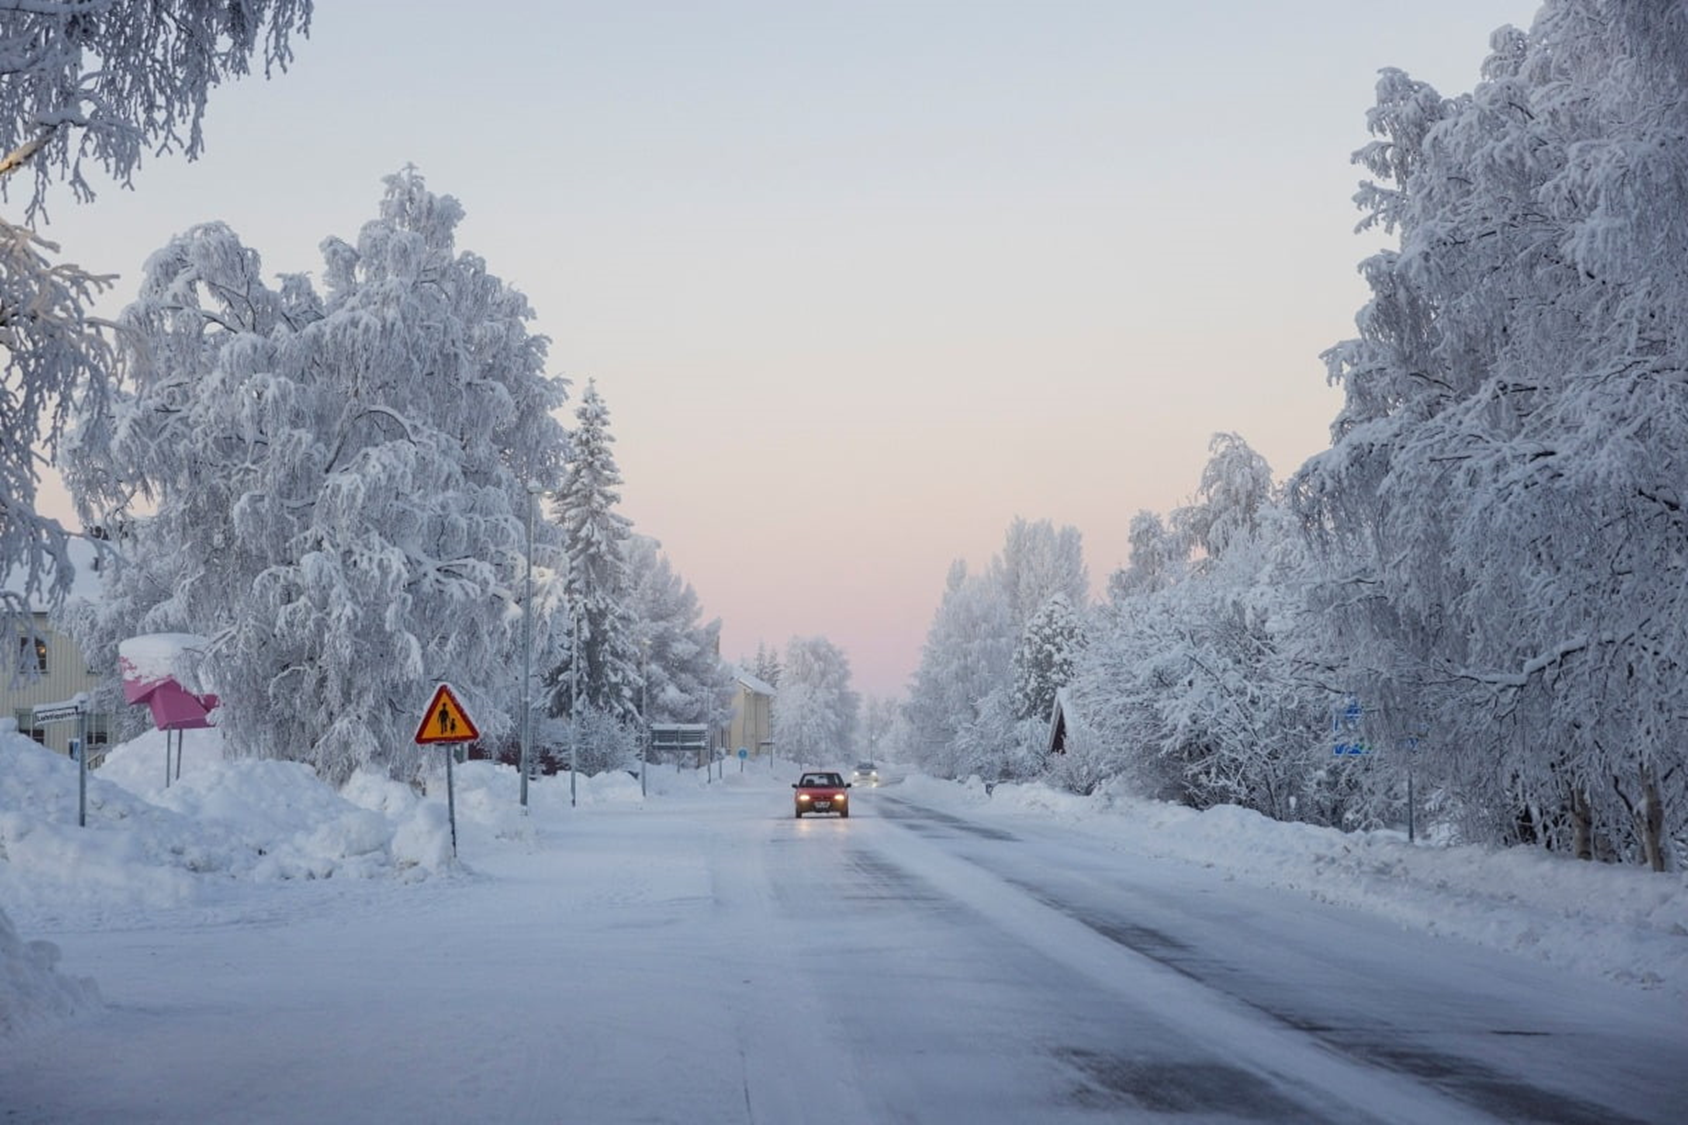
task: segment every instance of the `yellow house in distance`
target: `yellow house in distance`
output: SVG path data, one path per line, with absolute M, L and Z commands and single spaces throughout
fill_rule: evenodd
M 771 728 L 771 706 L 777 693 L 775 688 L 741 668 L 734 668 L 736 692 L 732 705 L 732 714 L 728 724 L 726 753 L 734 757 L 740 748 L 745 748 L 753 759 L 774 754 L 775 750 Z
M 89 692 L 116 670 L 103 674 L 92 669 L 70 637 L 56 628 L 45 610 L 31 611 L 29 629 L 16 622 L 4 657 L 0 657 L 0 722 L 61 754 L 68 753 L 70 739 L 76 736 L 78 724 L 74 721 L 45 724 L 35 721 L 34 707 L 66 701 L 80 693 Z M 94 597 L 99 594 L 98 555 L 86 540 L 72 539 L 69 552 L 78 572 L 70 597 Z M 110 741 L 110 717 L 102 713 L 89 713 L 87 720 L 88 748 L 95 752 Z M 3 586 L 13 589 L 9 580 Z

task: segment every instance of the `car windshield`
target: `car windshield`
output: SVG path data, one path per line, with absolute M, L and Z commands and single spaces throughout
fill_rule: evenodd
M 876 769 L 874 763 L 869 761 L 859 762 L 856 768 L 859 772 L 872 772 Z
M 843 784 L 838 774 L 810 774 L 804 776 L 800 784 L 804 786 L 814 787 L 837 786 Z

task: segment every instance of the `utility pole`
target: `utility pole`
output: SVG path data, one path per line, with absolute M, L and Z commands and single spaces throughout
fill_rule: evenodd
M 649 637 L 641 637 L 641 688 L 640 711 L 641 740 L 640 745 L 640 766 L 641 798 L 646 797 L 648 792 L 646 779 L 647 767 L 647 750 L 650 738 L 650 726 L 648 714 Z
M 579 621 L 574 599 L 570 603 L 571 699 L 570 782 L 571 808 L 577 805 L 578 748 L 580 739 L 579 676 L 580 653 L 579 646 Z M 572 558 L 569 571 L 572 577 Z
M 542 489 L 537 483 L 529 482 L 526 486 L 526 570 L 522 622 L 522 712 L 520 730 L 520 763 L 519 804 L 524 814 L 528 811 L 529 803 L 530 746 L 531 742 L 531 677 L 534 509 Z

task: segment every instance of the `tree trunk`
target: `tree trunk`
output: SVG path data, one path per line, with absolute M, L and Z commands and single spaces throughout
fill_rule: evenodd
M 1654 872 L 1663 872 L 1667 870 L 1663 836 L 1664 810 L 1655 775 L 1650 767 L 1643 766 L 1641 770 L 1642 799 L 1639 818 L 1644 853 L 1647 863 Z
M 1569 809 L 1573 826 L 1573 854 L 1578 859 L 1592 861 L 1593 857 L 1592 826 L 1592 807 L 1586 793 L 1579 788 L 1572 788 Z

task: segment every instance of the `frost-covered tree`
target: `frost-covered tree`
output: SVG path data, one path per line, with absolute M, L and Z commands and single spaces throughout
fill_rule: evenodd
M 1283 819 L 1344 820 L 1351 809 L 1326 793 L 1328 689 L 1310 672 L 1301 651 L 1308 556 L 1264 460 L 1234 433 L 1215 436 L 1195 499 L 1174 513 L 1170 534 L 1158 518 L 1140 516 L 1133 522 L 1133 558 L 1112 584 L 1110 609 L 1097 619 L 1093 640 L 1080 654 L 1070 690 L 1068 758 L 1056 773 L 1062 781 L 1085 789 L 1117 776 L 1145 794 L 1202 807 L 1234 802 Z
M 894 752 L 894 748 L 900 745 L 901 733 L 899 729 L 903 722 L 903 708 L 901 702 L 895 699 L 878 696 L 869 696 L 862 699 L 861 714 L 860 752 L 872 759 Z
M 781 756 L 789 760 L 814 764 L 839 763 L 853 751 L 859 718 L 859 697 L 850 687 L 850 665 L 844 652 L 824 637 L 794 637 L 785 649 L 783 681 L 772 709 L 772 734 Z
M 1046 720 L 1051 713 L 1056 693 L 1070 681 L 1086 639 L 1085 625 L 1063 593 L 1055 593 L 1026 625 L 1014 657 L 1013 711 L 1016 718 Z
M 1174 512 L 1174 523 L 1178 528 L 1181 543 L 1202 551 L 1201 564 L 1210 564 L 1222 556 L 1232 544 L 1255 534 L 1263 508 L 1272 503 L 1276 492 L 1269 464 L 1236 433 L 1215 434 L 1209 444 L 1210 458 L 1203 470 L 1196 503 Z
M 603 712 L 618 722 L 637 722 L 641 669 L 627 552 L 632 523 L 617 510 L 622 480 L 613 455 L 608 410 L 593 381 L 589 383 L 577 408 L 572 450 L 551 509 L 563 533 L 569 641 L 547 675 L 553 715 L 573 714 L 577 706 Z
M 1010 680 L 1014 642 L 1009 606 L 1000 586 L 983 576 L 969 575 L 965 562 L 957 559 L 948 573 L 945 592 L 927 634 L 910 689 L 907 710 L 911 743 L 906 754 L 918 766 L 940 777 L 966 776 L 957 743 L 959 733 L 980 718 L 982 702 L 994 691 L 1004 690 Z
M 247 73 L 258 56 L 267 75 L 291 60 L 291 35 L 308 32 L 311 0 L 91 0 L 79 2 L 40 2 L 4 4 L 0 20 L 0 191 L 8 201 L 22 198 L 25 220 L 43 219 L 50 187 L 64 183 L 79 200 L 94 197 L 85 166 L 128 186 L 145 156 L 180 152 L 192 160 L 202 148 L 201 121 L 212 87 Z M 58 605 L 73 575 L 65 548 L 67 531 L 35 511 L 41 465 L 59 456 L 72 403 L 98 408 L 108 391 L 114 358 L 106 324 L 87 310 L 111 279 L 58 259 L 59 247 L 26 228 L 0 219 L 0 573 L 9 573 L 14 594 L 0 593 L 0 623 L 25 605 Z M 16 183 L 24 175 L 33 177 L 28 189 Z
M 942 776 L 1020 776 L 1035 765 L 1027 750 L 1036 740 L 1018 727 L 1014 658 L 1026 625 L 1043 606 L 1059 594 L 1074 609 L 1088 605 L 1088 581 L 1082 557 L 1082 539 L 1077 529 L 1016 518 L 1008 528 L 1003 547 L 981 575 L 971 575 L 959 559 L 952 567 L 911 686 L 908 705 L 910 757 L 923 768 Z
M 1108 577 L 1109 602 L 1118 605 L 1138 593 L 1152 593 L 1182 579 L 1188 559 L 1188 545 L 1178 533 L 1168 528 L 1159 515 L 1150 511 L 1141 511 L 1132 519 L 1128 533 L 1130 552 L 1128 564 Z
M 1549 0 L 1528 32 L 1501 28 L 1477 88 L 1452 100 L 1397 71 L 1385 71 L 1369 122 L 1377 139 L 1356 156 L 1376 178 L 1358 196 L 1368 224 L 1398 235 L 1400 245 L 1364 263 L 1373 296 L 1358 318 L 1360 333 L 1326 357 L 1345 396 L 1330 448 L 1297 478 L 1297 500 L 1326 556 L 1345 571 L 1325 592 L 1357 689 L 1393 738 L 1424 727 L 1418 761 L 1461 797 L 1468 830 L 1481 837 L 1536 839 L 1589 855 L 1602 833 L 1616 850 L 1660 868 L 1671 864 L 1668 841 L 1688 834 L 1688 676 L 1680 638 L 1688 634 L 1688 392 L 1688 327 L 1688 78 L 1682 66 L 1688 11 L 1680 1 Z
M 526 481 L 556 479 L 568 438 L 548 412 L 564 400 L 564 383 L 543 373 L 546 341 L 527 332 L 532 309 L 476 256 L 453 246 L 462 209 L 409 170 L 388 178 L 378 217 L 363 226 L 355 245 L 334 238 L 324 242 L 326 295 L 319 297 L 302 277 L 265 287 L 258 257 L 220 223 L 194 228 L 151 257 L 139 297 L 124 313 L 127 394 L 110 415 L 86 418 L 75 480 L 98 483 L 126 531 L 119 544 L 130 563 L 115 570 L 92 645 L 115 663 L 115 642 L 130 633 L 179 630 L 205 634 L 226 737 L 238 752 L 308 761 L 334 782 L 367 765 L 404 775 L 417 767 L 409 741 L 434 681 L 452 680 L 486 735 L 496 737 L 513 726 L 516 603 L 525 561 L 522 520 Z
M 992 560 L 988 576 L 999 588 L 1007 604 L 1016 641 L 1019 632 L 1052 597 L 1060 594 L 1075 608 L 1087 606 L 1089 599 L 1089 584 L 1082 551 L 1082 536 L 1076 528 L 1068 526 L 1057 529 L 1050 520 L 1029 521 L 1017 516 L 1007 530 L 1002 550 Z
M 772 687 L 778 687 L 782 669 L 778 649 L 768 647 L 765 642 L 759 641 L 756 653 L 745 665 L 755 677 Z
M 643 686 L 640 700 L 644 722 L 724 724 L 731 713 L 735 688 L 732 671 L 719 658 L 720 619 L 702 622 L 701 604 L 692 586 L 675 573 L 656 540 L 635 534 L 626 541 L 631 600 L 639 643 Z

